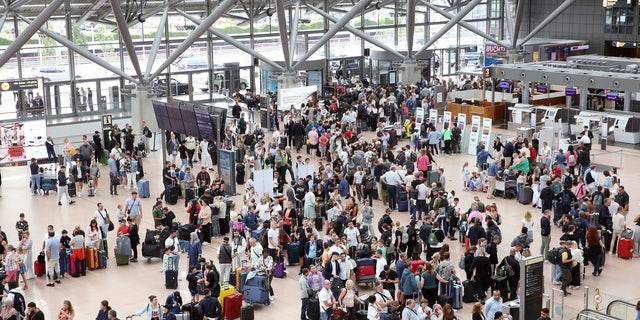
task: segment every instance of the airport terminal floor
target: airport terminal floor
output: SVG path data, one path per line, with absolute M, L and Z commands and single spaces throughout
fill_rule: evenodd
M 106 299 L 117 312 L 120 319 L 139 310 L 148 303 L 147 296 L 156 294 L 162 302 L 171 291 L 164 288 L 161 260 L 153 259 L 150 264 L 143 259 L 125 266 L 117 266 L 111 253 L 107 268 L 89 271 L 86 277 L 62 279 L 62 283 L 53 287 L 46 287 L 44 278 L 29 279 L 26 302 L 34 301 L 49 319 L 55 318 L 64 300 L 70 300 L 76 311 L 76 319 L 93 319 L 97 314 L 101 300 Z M 32 196 L 28 187 L 29 173 L 26 167 L 2 167 L 2 182 L 0 204 L 0 225 L 9 238 L 9 243 L 17 244 L 17 233 L 14 227 L 20 213 L 24 212 L 29 223 L 34 245 L 34 260 L 39 250 L 48 224 L 54 225 L 57 233 L 64 229 L 71 230 L 78 225 L 86 229 L 96 209 L 96 202 L 102 202 L 112 216 L 116 214 L 116 205 L 124 203 L 131 191 L 120 188 L 118 196 L 109 196 L 108 191 L 108 168 L 101 166 L 102 174 L 96 196 L 75 198 L 76 204 L 57 206 L 55 193 L 48 196 Z M 474 157 L 465 153 L 453 155 L 437 155 L 436 160 L 445 171 L 448 190 L 455 190 L 462 208 L 466 210 L 475 195 L 486 203 L 496 202 L 504 223 L 500 226 L 505 239 L 498 249 L 500 259 L 508 253 L 508 245 L 520 230 L 524 213 L 531 210 L 535 221 L 532 254 L 538 254 L 540 243 L 540 210 L 511 200 L 498 198 L 486 201 L 486 194 L 462 190 L 461 173 L 464 162 L 474 163 Z M 640 288 L 637 281 L 638 259 L 625 260 L 607 254 L 607 261 L 601 277 L 591 277 L 592 266 L 587 266 L 585 279 L 581 288 L 570 290 L 573 294 L 565 298 L 565 306 L 556 310 L 570 314 L 582 309 L 586 298 L 594 309 L 593 294 L 597 287 L 604 299 L 601 309 L 612 299 L 617 298 L 636 302 L 640 297 Z M 291 266 L 287 278 L 273 280 L 275 299 L 269 306 L 257 305 L 255 311 L 256 319 L 299 319 L 300 295 L 298 283 L 299 266 Z M 162 190 L 161 172 L 162 166 L 162 151 L 156 151 L 144 160 L 145 176 L 150 180 L 151 198 L 142 199 L 143 212 L 141 234 L 148 228 L 152 228 L 151 210 L 154 200 Z M 631 198 L 631 204 L 627 225 L 631 227 L 633 218 L 639 212 L 638 199 L 640 192 L 640 171 L 636 170 L 639 157 L 624 153 L 619 175 Z M 187 268 L 187 257 L 184 253 L 180 260 L 179 289 L 183 297 L 189 297 L 185 276 Z M 215 251 L 220 244 L 221 239 L 217 239 L 203 248 L 203 256 L 216 262 Z M 459 242 L 446 239 L 444 243 L 449 243 L 456 268 L 459 255 L 464 251 Z M 603 163 L 619 166 L 615 148 L 602 153 Z M 553 287 L 557 288 L 550 281 L 551 264 L 544 264 L 545 292 L 550 295 Z M 177 205 L 169 206 L 176 214 L 180 222 L 187 222 L 182 198 Z M 472 304 L 465 304 L 463 309 L 455 311 L 458 319 L 470 319 Z M 395 211 L 391 215 L 405 224 L 409 222 L 409 214 Z M 384 210 L 382 201 L 374 201 L 375 222 Z M 559 228 L 552 227 L 552 247 L 557 245 L 561 233 Z M 116 245 L 114 232 L 110 232 L 108 240 L 110 246 Z M 373 289 L 359 286 L 360 293 L 371 293 Z M 512 136 L 516 133 L 494 129 L 506 136 Z M 585 285 L 590 287 L 588 298 L 583 295 Z M 373 136 L 373 132 L 366 132 L 365 136 L 369 141 Z M 239 204 L 241 195 L 231 197 Z M 246 187 L 238 185 L 237 190 L 242 193 Z M 608 155 L 614 155 L 614 160 L 606 160 Z M 464 272 L 458 270 L 458 274 L 464 278 Z M 556 303 L 560 304 L 560 297 L 556 295 Z M 405 145 L 406 140 L 400 142 L 400 146 Z

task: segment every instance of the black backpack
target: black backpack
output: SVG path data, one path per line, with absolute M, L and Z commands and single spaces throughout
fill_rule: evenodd
M 376 188 L 376 184 L 375 180 L 372 175 L 367 175 L 365 179 L 364 185 L 366 190 L 373 190 Z
M 25 316 L 26 304 L 25 299 L 23 295 L 17 292 L 10 292 L 14 294 L 14 308 L 21 316 L 23 319 Z
M 561 253 L 562 253 L 561 250 L 563 248 L 552 248 L 547 254 L 546 259 L 552 264 L 559 264 L 562 262 Z

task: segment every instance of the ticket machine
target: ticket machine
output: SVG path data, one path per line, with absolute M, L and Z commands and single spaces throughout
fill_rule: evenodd
M 517 103 L 514 106 L 508 107 L 509 112 L 508 131 L 514 131 L 522 127 L 531 127 L 531 117 L 535 110 L 535 105 Z
M 558 111 L 560 108 L 548 106 L 535 106 L 536 122 L 536 126 L 553 126 L 553 124 L 557 123 L 560 118 L 560 114 Z
M 631 115 L 627 115 L 615 114 L 608 113 L 606 116 L 605 121 L 607 121 L 609 134 L 613 134 L 614 141 L 619 142 L 625 143 L 636 144 L 640 143 L 640 118 L 637 118 Z
M 570 125 L 571 133 L 573 134 L 577 134 L 583 131 L 583 126 L 588 126 L 588 129 L 592 131 L 595 137 L 599 133 L 599 129 L 600 123 L 604 118 L 605 114 L 601 112 L 581 111 L 579 114 L 574 116 L 575 123 Z

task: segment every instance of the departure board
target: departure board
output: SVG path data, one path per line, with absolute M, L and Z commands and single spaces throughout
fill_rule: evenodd
M 192 136 L 196 138 L 200 137 L 199 131 L 193 105 L 185 103 L 179 106 L 183 122 L 183 125 L 185 132 L 183 132 L 189 136 Z
M 167 112 L 169 116 L 169 120 L 171 124 L 171 131 L 183 134 L 185 134 L 185 131 L 182 118 L 181 112 L 179 106 L 176 104 L 168 102 L 166 105 Z
M 157 124 L 158 124 L 158 128 L 162 130 L 167 130 L 171 131 L 171 126 L 166 108 L 165 103 L 160 101 L 152 101 L 152 104 L 156 118 Z
M 215 141 L 216 137 L 211 117 L 209 113 L 206 109 L 195 108 L 194 110 L 196 121 L 197 126 L 199 131 L 200 138 L 202 139 L 206 138 L 210 141 Z
M 540 316 L 539 311 L 542 307 L 543 302 L 544 284 L 544 277 L 543 273 L 544 269 L 544 257 L 540 255 L 523 259 L 520 263 L 521 272 L 520 281 L 520 319 L 527 320 L 531 319 L 535 320 Z

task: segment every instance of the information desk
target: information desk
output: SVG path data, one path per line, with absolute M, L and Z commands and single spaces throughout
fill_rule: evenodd
M 505 120 L 505 112 L 506 104 L 502 102 L 496 102 L 492 107 L 491 102 L 487 101 L 483 101 L 484 106 L 471 105 L 464 103 L 461 104 L 453 102 L 450 102 L 447 104 L 446 111 L 450 111 L 452 115 L 456 116 L 460 113 L 467 114 L 467 119 L 471 119 L 472 115 L 477 115 L 483 118 L 491 118 L 494 122 L 496 121 Z

